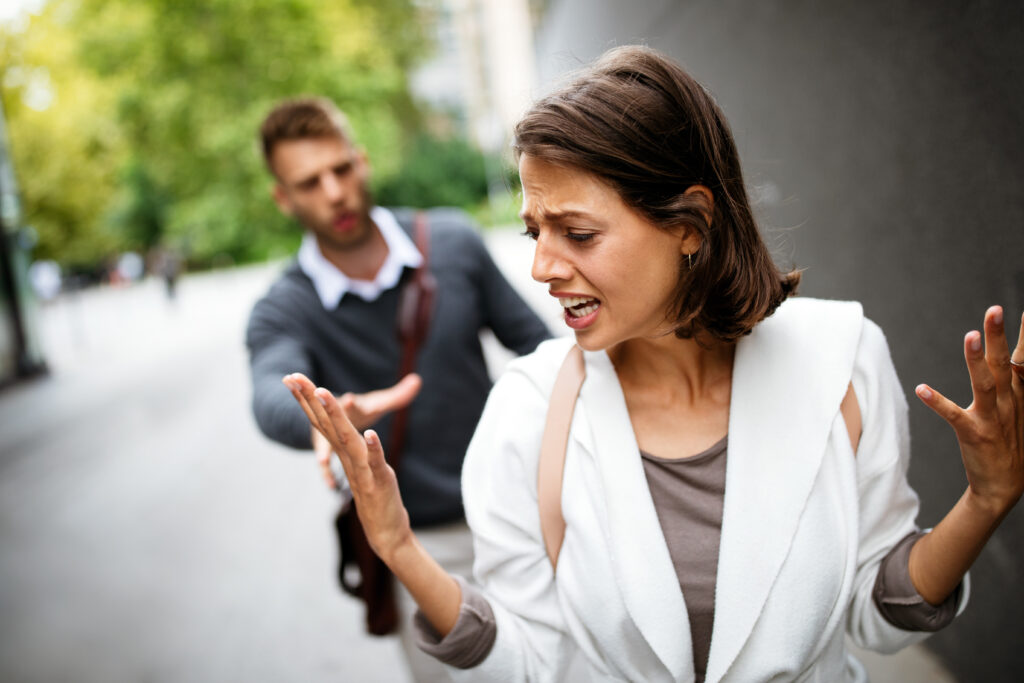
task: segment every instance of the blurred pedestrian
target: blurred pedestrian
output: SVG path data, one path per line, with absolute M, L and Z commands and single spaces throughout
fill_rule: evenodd
M 489 399 L 464 463 L 463 490 L 477 551 L 475 587 L 445 574 L 415 540 L 377 434 L 355 432 L 334 398 L 299 374 L 286 377 L 303 409 L 340 452 L 370 542 L 417 598 L 423 647 L 478 681 L 560 681 L 571 652 L 583 653 L 593 681 L 867 681 L 865 669 L 846 651 L 847 635 L 864 648 L 890 653 L 950 624 L 967 600 L 967 570 L 1024 491 L 1024 319 L 1011 354 L 1002 307 L 992 305 L 962 343 L 974 399 L 964 410 L 924 384 L 916 396 L 954 428 L 966 474 L 965 492 L 933 530 L 917 528 L 918 498 L 905 477 L 909 463 L 907 405 L 883 334 L 857 303 L 793 298 L 801 274 L 777 270 L 755 225 L 729 125 L 708 92 L 678 65 L 651 49 L 629 46 L 612 50 L 568 84 L 534 105 L 515 128 L 526 234 L 537 242 L 532 274 L 559 302 L 576 340 L 553 340 L 508 367 Z
M 176 296 L 176 286 L 182 267 L 182 260 L 177 250 L 170 247 L 163 247 L 158 252 L 156 262 L 156 271 L 164 282 L 166 295 L 169 300 L 173 301 Z
M 280 380 L 286 374 L 298 370 L 339 396 L 340 405 L 357 429 L 376 428 L 388 446 L 400 451 L 397 482 L 407 503 L 408 519 L 424 544 L 452 573 L 471 575 L 472 545 L 463 510 L 460 481 L 463 457 L 491 386 L 479 338 L 480 331 L 489 327 L 504 346 L 520 354 L 530 352 L 551 334 L 499 273 L 467 215 L 455 209 L 437 208 L 422 212 L 375 206 L 368 188 L 370 165 L 366 152 L 357 146 L 342 113 L 326 99 L 310 98 L 282 102 L 268 114 L 260 130 L 265 161 L 274 178 L 273 197 L 281 211 L 297 220 L 306 231 L 296 259 L 252 310 L 247 332 L 253 383 L 253 409 L 258 425 L 269 438 L 298 449 L 314 449 L 324 478 L 330 486 L 344 485 L 331 471 L 331 446 L 309 422 Z M 414 647 L 411 636 L 412 599 L 405 593 L 399 634 L 415 681 L 446 680 L 443 667 Z M 378 586 L 365 586 L 373 572 L 360 562 L 363 584 L 357 589 L 368 604 L 368 628 L 373 632 L 389 632 L 391 623 L 374 615 Z M 359 522 L 343 510 L 337 521 L 342 556 L 359 555 Z M 351 588 L 342 566 L 339 579 Z
M 141 255 L 133 251 L 123 252 L 117 262 L 118 283 L 132 284 L 140 280 L 145 273 L 145 262 Z
M 63 280 L 60 266 L 53 260 L 44 259 L 32 263 L 28 270 L 28 277 L 30 284 L 38 299 L 42 302 L 49 302 L 56 298 L 62 289 Z

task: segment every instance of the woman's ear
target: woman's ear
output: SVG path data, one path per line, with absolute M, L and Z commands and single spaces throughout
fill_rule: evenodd
M 713 196 L 709 188 L 700 184 L 691 186 L 685 191 L 684 195 L 697 200 L 701 205 L 700 209 L 707 224 L 710 225 L 712 221 L 714 201 Z M 691 256 L 700 249 L 703 240 L 700 232 L 689 226 L 685 226 L 680 246 L 681 252 L 684 256 Z
M 700 248 L 703 241 L 700 233 L 696 230 L 687 226 L 684 230 L 680 244 L 680 252 L 685 257 L 692 258 Z
M 693 198 L 698 198 L 703 205 L 701 209 L 704 216 L 705 221 L 710 225 L 712 221 L 714 205 L 714 200 L 713 195 L 709 188 L 703 185 L 696 184 L 689 187 L 684 193 L 684 195 Z

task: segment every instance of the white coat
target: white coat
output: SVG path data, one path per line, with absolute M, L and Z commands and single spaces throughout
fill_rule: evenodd
M 903 537 L 914 530 L 919 500 L 906 481 L 909 447 L 905 401 L 881 329 L 864 318 L 859 303 L 791 299 L 737 343 L 732 384 L 727 468 L 713 631 L 706 681 L 864 681 L 865 671 L 845 650 L 844 631 L 860 646 L 889 653 L 926 636 L 890 626 L 876 608 L 870 595 L 881 559 Z M 553 380 L 572 340 L 560 339 L 544 343 L 535 353 L 513 362 L 493 389 L 469 449 L 463 472 L 463 496 L 477 556 L 474 572 L 495 613 L 498 635 L 491 651 L 478 667 L 459 673 L 468 680 L 559 681 L 574 646 L 584 654 L 592 681 L 693 681 L 691 632 L 683 596 L 651 499 L 623 394 L 610 360 L 604 352 L 585 352 L 586 376 L 575 410 L 566 457 L 561 506 L 567 525 L 556 574 L 552 572 L 541 535 L 536 491 L 539 446 Z M 852 380 L 864 426 L 855 458 L 839 406 Z

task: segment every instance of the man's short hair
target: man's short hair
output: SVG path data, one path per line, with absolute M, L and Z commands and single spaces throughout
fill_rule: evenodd
M 269 170 L 273 173 L 271 159 L 274 148 L 279 142 L 312 138 L 336 138 L 351 142 L 352 138 L 348 122 L 344 114 L 329 99 L 321 97 L 304 97 L 281 101 L 267 115 L 260 128 L 260 132 L 263 156 Z

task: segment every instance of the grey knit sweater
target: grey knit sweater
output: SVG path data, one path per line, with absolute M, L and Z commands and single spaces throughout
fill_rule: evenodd
M 520 354 L 528 353 L 551 334 L 501 275 L 465 214 L 454 209 L 435 209 L 428 212 L 430 228 L 430 269 L 439 283 L 429 334 L 417 358 L 417 371 L 423 378 L 423 388 L 411 405 L 404 450 L 399 471 L 399 486 L 414 527 L 451 522 L 463 516 L 460 488 L 462 460 L 491 386 L 478 336 L 481 329 L 489 326 L 503 345 Z M 395 327 L 399 285 L 370 303 L 347 293 L 335 310 L 325 310 L 307 276 L 293 262 L 253 308 L 246 335 L 253 381 L 253 410 L 258 426 L 268 438 L 298 449 L 310 449 L 310 424 L 280 379 L 287 373 L 303 372 L 316 384 L 339 394 L 348 391 L 360 393 L 389 386 L 399 379 L 400 350 Z M 392 420 L 388 415 L 375 425 L 387 454 Z M 413 211 L 393 210 L 401 226 L 411 235 Z

